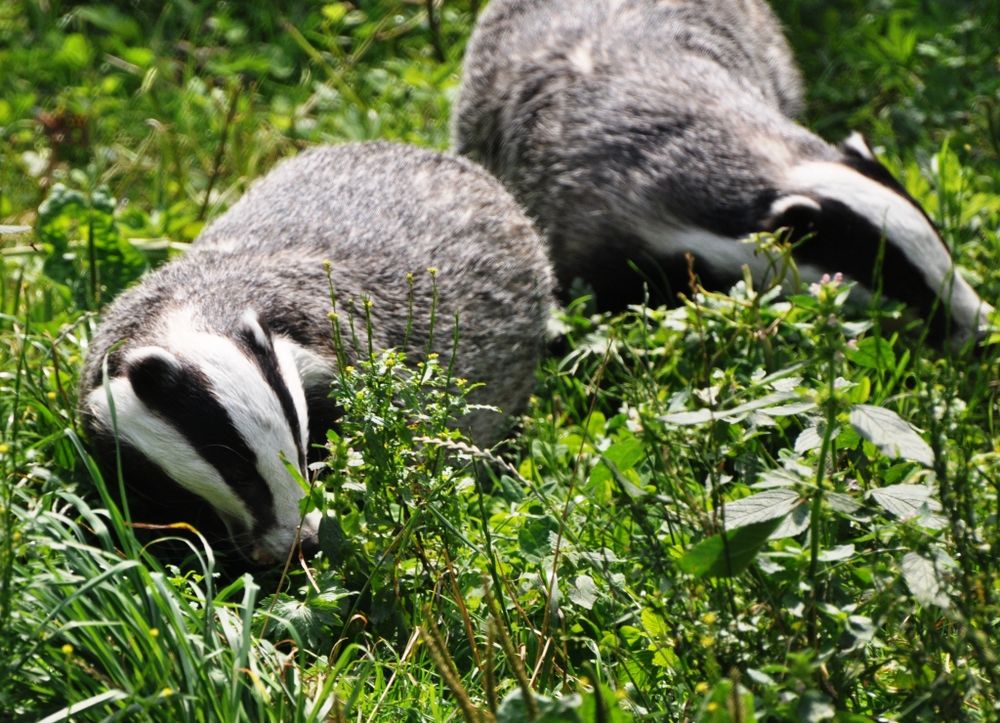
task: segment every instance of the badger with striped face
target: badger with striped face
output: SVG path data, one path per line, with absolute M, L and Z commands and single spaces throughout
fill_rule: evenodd
M 304 388 L 295 357 L 306 353 L 287 338 L 272 335 L 253 309 L 248 308 L 229 325 L 220 328 L 201 316 L 197 308 L 182 304 L 164 314 L 148 340 L 142 339 L 108 365 L 109 383 L 90 391 L 85 400 L 95 443 L 99 445 L 106 469 L 113 469 L 115 433 L 130 457 L 143 456 L 148 470 L 127 469 L 128 477 L 143 475 L 143 492 L 163 495 L 161 484 L 167 478 L 210 504 L 238 549 L 249 549 L 248 558 L 258 564 L 274 563 L 300 539 L 306 552 L 315 547 L 319 521 L 315 512 L 302 518 L 297 504 L 304 495 L 300 480 L 308 479 L 306 467 L 309 419 Z M 149 480 L 149 469 L 155 469 L 154 480 Z
M 506 418 L 526 403 L 544 343 L 554 284 L 543 242 L 512 199 L 490 175 L 467 161 L 405 146 L 377 143 L 317 148 L 278 165 L 225 214 L 208 226 L 186 254 L 156 271 L 117 299 L 106 311 L 91 344 L 81 383 L 81 405 L 88 436 L 107 480 L 114 480 L 119 460 L 135 522 L 191 522 L 214 539 L 227 538 L 239 553 L 258 565 L 283 561 L 298 541 L 306 552 L 316 547 L 319 515 L 299 511 L 310 458 L 315 458 L 338 411 L 328 392 L 338 358 L 331 335 L 331 282 L 341 309 L 370 300 L 372 347 L 403 349 L 416 361 L 428 348 L 450 356 L 454 342 L 450 327 L 431 333 L 432 318 L 459 320 L 455 375 L 484 382 L 471 401 L 501 408 L 504 415 L 479 410 L 460 422 L 478 444 L 490 445 L 503 434 Z
M 856 293 L 860 298 L 879 289 L 926 319 L 933 337 L 959 345 L 979 334 L 991 309 L 956 271 L 947 247 L 924 211 L 875 157 L 858 134 L 835 147 L 794 122 L 803 102 L 799 75 L 776 18 L 763 0 L 548 0 L 493 0 L 484 12 L 470 41 L 453 126 L 453 146 L 499 175 L 546 232 L 563 293 L 577 277 L 593 286 L 600 307 L 614 310 L 642 301 L 646 282 L 655 301 L 672 301 L 677 293 L 689 291 L 687 253 L 695 256 L 695 269 L 703 286 L 725 290 L 742 277 L 742 267 L 749 266 L 758 284 L 766 283 L 775 261 L 742 241 L 757 232 L 785 229 L 804 281 L 837 271 L 858 282 Z

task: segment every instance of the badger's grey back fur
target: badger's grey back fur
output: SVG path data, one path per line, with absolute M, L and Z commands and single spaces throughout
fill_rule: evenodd
M 518 412 L 527 400 L 543 345 L 554 283 L 543 244 L 530 222 L 496 180 L 469 161 L 401 145 L 372 143 L 317 148 L 283 162 L 257 183 L 227 213 L 209 225 L 185 255 L 149 275 L 109 306 L 92 342 L 82 379 L 81 398 L 91 437 L 107 439 L 107 410 L 102 408 L 102 363 L 106 355 L 109 377 L 127 377 L 130 365 L 152 356 L 155 367 L 163 355 L 145 350 L 171 346 L 171 326 L 193 327 L 212 336 L 237 340 L 237 348 L 258 347 L 262 358 L 272 354 L 263 333 L 292 350 L 309 409 L 310 427 L 327 423 L 333 411 L 326 398 L 336 359 L 331 334 L 329 283 L 324 264 L 327 260 L 345 328 L 347 307 L 356 306 L 356 328 L 364 330 L 362 298 L 370 298 L 374 348 L 402 348 L 408 323 L 412 323 L 407 349 L 414 359 L 426 349 L 434 293 L 428 268 L 436 268 L 437 306 L 433 348 L 445 358 L 451 353 L 454 318 L 459 317 L 456 375 L 486 383 L 474 400 L 500 407 L 505 414 Z M 505 416 L 481 411 L 465 422 L 476 442 L 491 445 L 505 430 Z M 296 374 L 282 368 L 278 373 L 293 388 Z M 254 359 L 259 367 L 276 366 L 265 359 Z M 206 337 L 198 337 L 189 345 L 196 350 Z M 223 344 L 219 356 L 231 354 Z M 412 320 L 407 316 L 412 293 Z
M 739 278 L 742 263 L 765 268 L 769 264 L 736 240 L 755 232 L 794 226 L 797 238 L 811 234 L 816 240 L 802 245 L 799 260 L 805 276 L 841 270 L 869 286 L 882 230 L 888 235 L 885 291 L 927 313 L 945 286 L 950 290 L 951 326 L 968 336 L 982 321 L 982 303 L 964 280 L 952 280 L 949 254 L 925 216 L 858 139 L 837 149 L 792 120 L 803 104 L 799 75 L 776 17 L 762 0 L 492 0 L 482 15 L 467 50 L 463 82 L 453 121 L 454 149 L 484 164 L 504 181 L 547 234 L 563 291 L 576 276 L 593 284 L 600 305 L 615 308 L 642 300 L 642 282 L 628 267 L 634 262 L 664 301 L 688 289 L 685 251 L 697 256 L 696 268 L 705 285 L 725 288 Z M 890 236 L 893 230 L 918 232 L 916 241 Z M 843 246 L 835 236 L 841 231 L 858 239 Z M 860 223 L 866 234 L 852 233 Z

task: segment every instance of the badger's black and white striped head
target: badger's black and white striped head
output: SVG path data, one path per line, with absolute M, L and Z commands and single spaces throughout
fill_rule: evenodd
M 948 249 L 924 210 L 876 159 L 862 137 L 855 133 L 840 146 L 843 156 L 839 162 L 821 161 L 801 162 L 790 166 L 782 184 L 782 191 L 772 205 L 765 225 L 768 229 L 791 228 L 794 239 L 805 239 L 794 254 L 805 271 L 839 272 L 859 282 L 863 290 L 872 290 L 881 285 L 884 296 L 904 302 L 928 321 L 931 338 L 948 341 L 957 346 L 980 335 L 992 310 L 956 271 Z M 881 255 L 881 278 L 875 276 Z
M 286 465 L 293 467 L 305 478 L 309 423 L 304 386 L 299 367 L 314 364 L 314 355 L 284 337 L 273 335 L 253 311 L 248 311 L 225 333 L 209 329 L 190 308 L 173 311 L 163 321 L 154 345 L 126 347 L 109 383 L 90 392 L 85 401 L 93 434 L 110 437 L 116 429 L 121 444 L 129 449 L 130 456 L 141 455 L 144 469 L 153 466 L 179 485 L 208 502 L 225 524 L 240 553 L 263 565 L 282 559 L 299 538 L 307 548 L 315 544 L 319 515 L 311 512 L 303 521 L 298 507 L 305 491 Z M 107 397 L 113 398 L 115 417 L 114 425 Z M 134 486 L 143 480 L 127 480 Z

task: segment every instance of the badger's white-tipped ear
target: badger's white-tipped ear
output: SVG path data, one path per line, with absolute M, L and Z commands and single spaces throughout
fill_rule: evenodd
M 801 194 L 789 194 L 780 197 L 773 202 L 766 216 L 763 221 L 761 230 L 776 231 L 781 228 L 789 228 L 794 229 L 803 234 L 812 226 L 816 219 L 822 212 L 822 207 L 819 201 L 807 195 Z
M 140 366 L 149 362 L 170 368 L 178 370 L 182 368 L 182 364 L 173 354 L 163 347 L 153 346 L 137 347 L 131 350 L 125 355 L 124 359 L 126 367 L 131 368 L 135 366 Z
M 854 131 L 840 144 L 841 151 L 848 155 L 853 155 L 866 160 L 876 161 L 874 154 L 861 133 Z
M 248 339 L 252 339 L 261 349 L 269 349 L 271 345 L 267 328 L 265 322 L 261 319 L 256 311 L 248 307 L 242 315 L 240 319 L 240 330 Z
M 818 212 L 823 211 L 820 203 L 813 198 L 809 196 L 801 194 L 791 194 L 780 197 L 774 202 L 770 209 L 769 216 L 772 220 L 786 215 L 795 209 L 799 209 L 812 212 Z
M 176 386 L 184 375 L 184 367 L 180 360 L 166 349 L 154 346 L 132 349 L 125 357 L 125 370 L 129 381 L 140 396 L 143 390 L 158 389 L 162 390 Z

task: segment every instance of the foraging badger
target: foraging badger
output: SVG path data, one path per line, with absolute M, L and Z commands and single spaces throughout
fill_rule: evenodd
M 431 334 L 432 305 L 440 322 L 431 346 L 443 356 L 452 352 L 454 318 L 459 325 L 455 374 L 485 384 L 472 399 L 516 413 L 527 400 L 544 341 L 553 283 L 543 240 L 499 183 L 469 161 L 401 145 L 374 143 L 317 148 L 279 164 L 224 215 L 208 226 L 186 254 L 149 275 L 109 306 L 90 346 L 80 388 L 82 415 L 100 465 L 114 478 L 116 426 L 130 500 L 150 511 L 174 498 L 188 521 L 208 504 L 223 522 L 236 547 L 255 562 L 268 563 L 283 557 L 299 537 L 301 488 L 284 464 L 289 463 L 305 476 L 311 436 L 322 441 L 336 411 L 327 397 L 337 358 L 331 336 L 329 272 L 339 309 L 370 299 L 373 347 L 423 353 Z M 495 442 L 504 430 L 503 416 L 479 411 L 462 422 L 480 445 Z M 315 543 L 318 519 L 308 514 L 300 532 L 304 543 Z M 113 426 L 108 396 L 112 397 L 116 422 Z
M 859 295 L 878 289 L 927 318 L 934 336 L 958 344 L 978 334 L 990 309 L 956 271 L 947 249 L 927 215 L 878 161 L 858 134 L 836 148 L 792 120 L 802 105 L 800 78 L 775 16 L 764 2 L 753 0 L 492 0 L 480 19 L 466 53 L 463 81 L 453 123 L 453 148 L 482 163 L 502 179 L 546 232 L 563 295 L 577 276 L 592 284 L 600 307 L 614 309 L 642 301 L 645 279 L 655 301 L 667 301 L 689 288 L 686 253 L 695 255 L 695 269 L 705 287 L 728 289 L 748 264 L 757 283 L 765 283 L 775 259 L 740 241 L 756 232 L 787 230 L 801 276 L 807 281 L 836 270 L 859 282 Z

